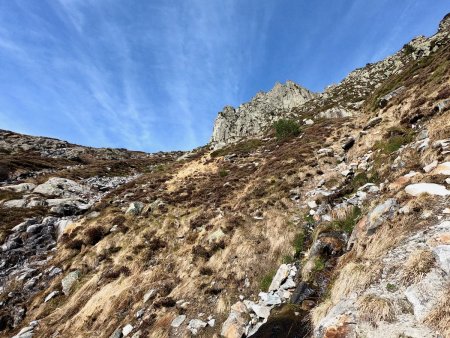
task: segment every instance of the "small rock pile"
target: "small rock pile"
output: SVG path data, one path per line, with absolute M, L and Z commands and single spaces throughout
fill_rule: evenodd
M 267 321 L 273 308 L 289 301 L 296 286 L 295 278 L 297 274 L 298 270 L 297 266 L 293 264 L 282 264 L 277 271 L 269 287 L 268 292 L 259 292 L 259 301 L 255 302 L 250 300 L 242 300 L 236 303 L 231 307 L 231 311 L 227 319 L 224 323 L 222 327 L 221 335 L 227 338 L 239 338 L 243 335 L 250 336 L 256 333 L 261 326 Z

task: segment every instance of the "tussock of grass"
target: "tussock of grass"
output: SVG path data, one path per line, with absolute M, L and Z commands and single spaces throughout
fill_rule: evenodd
M 450 286 L 447 286 L 447 293 L 442 297 L 440 302 L 435 306 L 433 308 L 425 320 L 425 323 L 438 330 L 440 334 L 446 337 L 450 337 L 450 291 L 448 291 Z
M 425 250 L 418 250 L 411 254 L 406 263 L 402 275 L 401 280 L 404 285 L 408 285 L 417 283 L 432 269 L 435 264 L 435 258 L 431 251 Z
M 375 326 L 381 321 L 392 322 L 396 319 L 394 305 L 391 300 L 373 294 L 371 295 L 365 295 L 359 300 L 357 305 L 360 316 L 361 319 L 370 323 Z
M 350 262 L 341 269 L 339 275 L 333 284 L 333 287 L 331 291 L 331 298 L 334 303 L 345 297 L 352 292 L 363 291 L 379 277 L 381 269 L 379 264 L 374 263 L 367 265 L 351 262 Z
M 269 288 L 274 276 L 275 276 L 276 272 L 276 270 L 272 269 L 274 270 L 271 270 L 263 276 L 260 282 L 260 286 L 261 290 L 266 292 Z
M 302 252 L 305 250 L 306 236 L 304 232 L 305 231 L 302 231 L 295 235 L 293 242 L 293 246 L 295 251 L 294 256 L 295 258 L 299 258 Z
M 326 316 L 333 305 L 332 301 L 329 299 L 327 299 L 321 303 L 317 306 L 311 310 L 310 314 L 312 323 L 316 327 L 318 326 L 320 321 Z
M 344 217 L 336 219 L 336 220 L 331 223 L 331 227 L 334 229 L 339 230 L 345 232 L 349 234 L 352 232 L 354 227 L 359 219 L 361 215 L 361 210 L 360 208 L 355 206 L 346 213 Z

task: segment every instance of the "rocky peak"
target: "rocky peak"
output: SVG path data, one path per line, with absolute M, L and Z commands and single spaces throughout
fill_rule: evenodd
M 301 105 L 313 98 L 315 94 L 291 81 L 287 81 L 285 84 L 277 83 L 269 92 L 258 92 L 250 102 L 242 104 L 236 109 L 230 106 L 226 106 L 216 119 L 212 136 L 211 141 L 214 147 L 218 148 L 226 144 L 235 142 L 245 137 L 259 135 L 274 121 L 283 116 L 283 113 Z
M 439 31 L 449 31 L 450 29 L 450 13 L 448 13 L 442 20 L 439 25 Z

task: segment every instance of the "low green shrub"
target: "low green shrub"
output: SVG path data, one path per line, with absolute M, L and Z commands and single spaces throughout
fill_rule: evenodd
M 413 141 L 414 134 L 411 131 L 399 128 L 391 128 L 388 132 L 387 139 L 376 142 L 374 146 L 374 150 L 379 150 L 385 154 L 390 154 L 398 150 L 403 146 Z
M 300 127 L 296 121 L 285 119 L 280 119 L 274 123 L 275 134 L 277 139 L 280 140 L 286 139 L 298 136 L 301 132 Z
M 415 52 L 415 48 L 411 45 L 409 44 L 405 44 L 403 48 L 403 51 L 405 55 L 409 55 Z
M 295 238 L 294 236 L 293 244 L 292 242 L 295 251 L 294 256 L 294 258 L 299 258 L 301 253 L 305 250 L 306 235 L 303 231 L 296 234 Z
M 319 272 L 324 270 L 326 266 L 326 262 L 324 258 L 322 257 L 316 257 L 315 261 L 314 262 L 314 267 L 313 271 L 315 272 Z
M 223 178 L 224 177 L 226 177 L 229 173 L 228 171 L 224 169 L 220 169 L 219 172 L 219 176 Z

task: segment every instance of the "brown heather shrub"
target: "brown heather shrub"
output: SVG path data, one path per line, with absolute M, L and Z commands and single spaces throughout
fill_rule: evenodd
M 113 226 L 114 225 L 120 226 L 124 225 L 124 224 L 126 220 L 125 216 L 122 215 L 118 215 L 113 218 L 111 222 Z
M 209 276 L 213 274 L 214 272 L 211 268 L 204 266 L 203 265 L 200 269 L 200 273 L 201 275 L 205 275 Z
M 153 303 L 153 305 L 155 308 L 166 307 L 174 307 L 176 304 L 175 300 L 171 297 L 164 297 L 157 300 Z
M 213 253 L 211 255 L 220 250 L 221 250 L 225 249 L 226 245 L 225 241 L 222 240 L 218 242 L 214 242 L 211 246 L 211 250 L 209 250 Z
M 245 223 L 245 219 L 242 216 L 238 215 L 233 215 L 226 220 L 226 224 L 224 230 L 226 231 L 224 232 L 229 232 L 241 226 Z
M 9 176 L 9 170 L 7 166 L 2 164 L 0 164 L 0 181 L 4 181 L 8 180 Z
M 450 97 L 450 87 L 447 86 L 439 91 L 436 97 L 436 100 L 441 100 L 446 99 Z
M 206 259 L 208 260 L 211 256 L 210 252 L 204 247 L 200 245 L 197 245 L 192 248 L 192 252 L 194 256 Z
M 209 222 L 212 217 L 214 216 L 207 212 L 202 212 L 201 214 L 196 217 L 190 220 L 190 227 L 191 229 L 195 229 L 199 227 L 206 226 Z
M 84 234 L 85 238 L 85 243 L 89 245 L 94 245 L 98 243 L 98 242 L 102 240 L 106 233 L 104 227 L 100 226 L 95 226 L 89 228 L 85 230 Z
M 79 251 L 81 250 L 84 243 L 81 239 L 70 239 L 72 240 L 68 240 L 65 245 L 66 248 Z
M 130 276 L 131 275 L 131 271 L 128 267 L 124 266 L 119 266 L 121 267 L 113 267 L 113 268 L 106 271 L 102 274 L 102 278 L 106 279 L 110 279 L 113 280 L 118 278 L 122 275 L 126 276 Z
M 147 247 L 150 251 L 155 252 L 167 246 L 167 242 L 166 242 L 160 238 L 154 238 L 150 240 Z
M 424 97 L 420 97 L 416 99 L 411 103 L 411 109 L 414 109 L 420 107 L 426 103 L 427 99 Z

